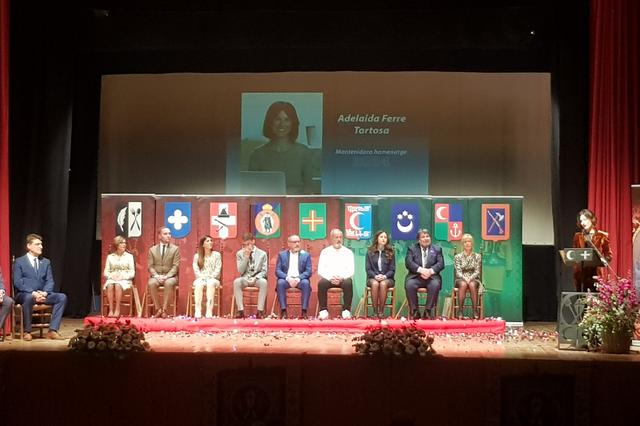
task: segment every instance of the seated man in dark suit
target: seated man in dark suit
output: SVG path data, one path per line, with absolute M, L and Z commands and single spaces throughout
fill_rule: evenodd
M 289 288 L 297 288 L 301 290 L 301 316 L 306 319 L 309 301 L 311 293 L 311 287 L 309 279 L 312 273 L 312 266 L 310 254 L 300 249 L 301 238 L 297 235 L 292 235 L 287 238 L 289 250 L 285 250 L 279 253 L 276 266 L 277 285 L 276 288 L 280 305 L 282 318 L 287 318 L 286 290 Z
M 407 252 L 405 260 L 405 264 L 408 272 L 405 282 L 405 289 L 407 298 L 409 302 L 412 318 L 417 319 L 421 318 L 418 306 L 417 292 L 418 288 L 427 288 L 427 298 L 426 307 L 422 318 L 434 319 L 436 314 L 434 309 L 438 299 L 438 295 L 442 285 L 439 273 L 444 269 L 444 261 L 441 248 L 431 244 L 431 237 L 429 231 L 425 229 L 420 229 L 417 233 L 417 238 L 418 242 L 410 247 Z
M 8 315 L 11 311 L 12 307 L 14 303 L 13 299 L 6 294 L 6 288 L 5 290 L 1 269 L 0 272 L 0 329 L 4 329 L 5 321 Z
M 52 306 L 52 316 L 47 339 L 64 339 L 58 332 L 66 304 L 67 298 L 65 294 L 54 292 L 54 282 L 51 265 L 49 260 L 41 256 L 43 249 L 42 237 L 36 234 L 30 234 L 26 236 L 27 253 L 15 260 L 13 267 L 13 280 L 16 293 L 16 302 L 22 305 L 24 321 L 24 340 L 32 341 L 31 330 L 32 311 L 35 303 L 42 303 Z

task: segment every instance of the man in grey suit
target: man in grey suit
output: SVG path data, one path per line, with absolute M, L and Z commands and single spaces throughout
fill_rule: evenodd
M 174 289 L 178 284 L 178 278 L 180 258 L 180 254 L 179 247 L 170 243 L 171 237 L 171 231 L 168 227 L 163 227 L 158 230 L 158 235 L 159 243 L 150 248 L 148 254 L 148 269 L 150 276 L 148 283 L 149 291 L 153 301 L 155 311 L 154 318 L 167 318 L 167 308 L 172 302 L 174 293 Z M 164 286 L 164 299 L 161 304 L 159 290 L 160 286 Z
M 237 267 L 240 277 L 234 280 L 233 286 L 234 290 L 234 297 L 236 302 L 237 308 L 236 318 L 243 318 L 244 314 L 243 295 L 242 291 L 245 287 L 252 286 L 258 287 L 259 291 L 258 296 L 257 318 L 263 318 L 267 292 L 267 280 L 266 280 L 268 269 L 267 253 L 259 248 L 255 247 L 255 241 L 254 236 L 250 233 L 245 233 L 243 237 L 242 249 L 239 250 L 236 255 Z

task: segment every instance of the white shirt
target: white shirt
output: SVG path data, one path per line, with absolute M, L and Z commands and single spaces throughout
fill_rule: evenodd
M 345 279 L 350 278 L 354 275 L 354 253 L 344 245 L 337 249 L 330 245 L 322 250 L 320 254 L 318 266 L 318 275 L 328 280 L 335 276 L 341 277 Z
M 429 247 L 424 248 L 422 247 L 421 246 L 422 254 L 422 266 L 423 268 L 426 267 L 426 264 L 429 252 Z
M 39 266 L 40 260 L 34 256 L 30 253 L 28 251 L 27 255 L 28 259 L 31 266 L 34 267 L 34 259 L 37 259 L 37 264 L 39 268 Z
M 289 261 L 289 265 L 287 275 L 287 277 L 297 278 L 300 274 L 298 266 L 299 260 L 299 254 L 298 252 L 294 253 L 293 252 L 289 252 L 290 257 Z

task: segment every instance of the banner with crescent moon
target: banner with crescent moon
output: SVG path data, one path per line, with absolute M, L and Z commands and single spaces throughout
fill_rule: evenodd
M 419 204 L 415 203 L 396 203 L 391 205 L 391 228 L 392 238 L 395 240 L 414 240 L 416 236 L 416 233 L 420 226 Z
M 463 209 L 461 204 L 454 203 L 450 204 L 444 203 L 436 203 L 434 206 L 434 218 L 435 224 L 434 235 L 436 240 L 445 241 L 460 241 L 464 232 L 463 227 Z
M 371 238 L 372 232 L 372 204 L 366 204 L 346 203 L 344 211 L 344 216 L 345 238 L 353 240 L 366 240 Z

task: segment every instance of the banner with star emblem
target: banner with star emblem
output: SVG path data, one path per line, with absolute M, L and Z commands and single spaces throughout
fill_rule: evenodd
M 436 203 L 434 206 L 434 214 L 435 224 L 434 235 L 436 240 L 445 241 L 458 241 L 462 239 L 463 231 L 463 208 L 461 204 L 455 203 L 448 204 L 446 203 Z
M 281 208 L 280 203 L 258 203 L 252 205 L 253 230 L 256 238 L 264 239 L 279 238 L 281 234 L 280 231 L 280 218 Z
M 164 205 L 164 226 L 170 229 L 173 238 L 185 238 L 191 231 L 191 203 L 187 202 L 166 202 Z
M 419 205 L 416 203 L 396 203 L 391 205 L 391 229 L 392 239 L 397 240 L 414 240 L 416 236 L 416 233 L 420 226 L 419 211 Z
M 210 235 L 214 238 L 218 239 L 237 238 L 237 203 L 233 202 L 224 203 L 220 202 L 212 202 L 210 205 Z
M 301 239 L 314 240 L 326 238 L 326 230 L 327 226 L 326 213 L 326 203 L 299 203 L 299 226 Z

